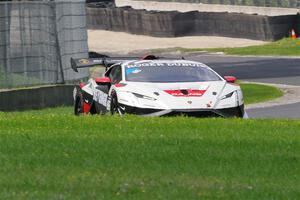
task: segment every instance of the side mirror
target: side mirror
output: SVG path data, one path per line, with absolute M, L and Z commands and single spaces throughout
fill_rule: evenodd
M 98 85 L 108 84 L 111 83 L 111 79 L 108 77 L 99 77 L 101 78 L 96 78 L 95 81 Z
M 232 76 L 224 76 L 224 78 L 227 82 L 231 83 L 235 83 L 237 79 L 236 77 Z

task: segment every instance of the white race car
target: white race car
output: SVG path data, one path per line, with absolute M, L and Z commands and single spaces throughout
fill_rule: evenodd
M 89 80 L 86 84 L 81 84 L 74 89 L 74 109 L 76 116 L 84 113 L 99 114 L 103 114 L 107 113 L 123 115 L 126 113 L 148 116 L 165 116 L 182 115 L 198 117 L 245 117 L 243 95 L 240 86 L 234 83 L 237 78 L 230 76 L 226 76 L 223 78 L 210 68 L 202 63 L 180 59 L 165 59 L 152 56 L 148 56 L 142 59 L 134 58 L 112 58 L 108 57 L 81 59 L 71 59 L 72 68 L 76 71 L 80 68 L 95 66 L 106 66 L 107 69 L 103 77 Z

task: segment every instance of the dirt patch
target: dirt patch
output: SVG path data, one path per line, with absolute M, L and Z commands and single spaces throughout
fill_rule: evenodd
M 256 45 L 261 45 L 267 42 L 254 40 L 237 38 L 220 37 L 212 36 L 191 36 L 187 37 L 165 38 L 155 37 L 140 35 L 135 35 L 122 32 L 116 32 L 101 30 L 88 30 L 88 38 L 89 50 L 98 52 L 107 53 L 111 53 L 124 54 L 132 52 L 143 51 L 152 49 L 169 48 L 179 47 L 188 48 L 211 48 L 234 47 L 242 47 Z

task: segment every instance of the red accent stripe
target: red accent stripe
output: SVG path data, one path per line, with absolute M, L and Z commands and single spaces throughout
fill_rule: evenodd
M 117 87 L 123 87 L 127 85 L 123 83 L 118 83 L 114 85 L 116 86 L 115 87 L 119 88 Z
M 183 95 L 182 90 L 164 90 L 164 91 L 173 96 L 178 97 L 200 97 L 204 95 L 204 93 L 208 90 L 185 90 L 189 93 L 188 94 L 184 94 Z

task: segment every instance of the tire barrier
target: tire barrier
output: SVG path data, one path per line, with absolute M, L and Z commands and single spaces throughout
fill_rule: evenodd
M 40 109 L 44 108 L 62 106 L 66 106 L 73 105 L 73 101 L 72 97 L 74 85 L 58 85 L 54 86 L 47 86 L 32 88 L 24 89 L 20 89 L 5 91 L 0 92 L 0 111 L 19 111 L 35 109 Z
M 299 15 L 271 16 L 266 16 L 223 12 L 225 13 L 205 12 L 191 11 L 191 12 L 163 11 L 156 11 L 136 10 L 128 7 L 106 8 L 87 8 L 87 24 L 89 29 L 96 29 L 126 32 L 136 34 L 147 35 L 159 37 L 199 36 L 219 36 L 234 37 L 270 41 L 277 40 L 282 38 L 288 36 L 289 32 L 293 27 L 297 30 L 296 22 L 300 20 Z

